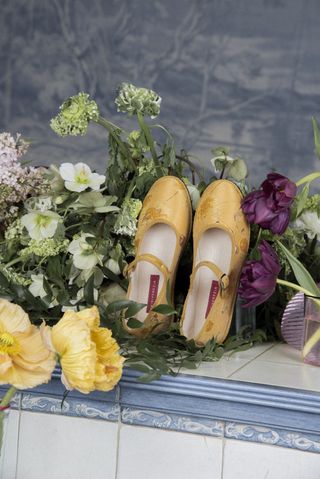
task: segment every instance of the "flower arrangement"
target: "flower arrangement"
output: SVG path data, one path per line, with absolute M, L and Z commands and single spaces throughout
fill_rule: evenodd
M 320 254 L 317 242 L 320 210 L 319 195 L 310 195 L 309 185 L 320 173 L 314 173 L 295 183 L 277 173 L 270 173 L 259 189 L 249 192 L 246 180 L 248 169 L 243 159 L 231 157 L 227 147 L 214 148 L 209 173 L 205 175 L 201 168 L 186 151 L 176 151 L 173 138 L 166 128 L 146 118 L 156 119 L 160 112 L 161 98 L 153 91 L 124 83 L 120 88 L 115 102 L 119 111 L 136 120 L 135 130 L 128 131 L 102 117 L 97 104 L 87 93 L 80 93 L 64 101 L 57 116 L 51 122 L 51 128 L 62 137 L 69 135 L 86 135 L 89 123 L 107 129 L 109 159 L 102 175 L 85 163 L 53 165 L 49 168 L 23 166 L 21 159 L 28 146 L 19 136 L 15 139 L 7 133 L 0 135 L 0 297 L 18 305 L 28 314 L 34 327 L 41 325 L 42 336 L 48 350 L 58 354 L 65 384 L 85 392 L 98 388 L 109 388 L 120 379 L 121 373 L 117 342 L 128 365 L 142 372 L 141 381 L 155 380 L 163 374 L 176 374 L 180 367 L 195 367 L 203 360 L 218 360 L 225 351 L 247 348 L 271 335 L 276 336 L 281 309 L 290 296 L 287 285 L 314 293 L 319 276 Z M 245 306 L 258 306 L 259 330 L 251 331 L 244 329 L 221 345 L 212 341 L 203 348 L 197 348 L 194 343 L 179 335 L 176 322 L 168 331 L 139 340 L 127 334 L 122 327 L 121 314 L 130 320 L 130 327 L 140 327 L 135 315 L 142 306 L 125 299 L 127 282 L 123 274 L 126 266 L 133 258 L 137 220 L 145 195 L 156 180 L 163 175 L 176 175 L 187 184 L 194 210 L 201 194 L 209 182 L 224 177 L 233 180 L 244 193 L 243 210 L 252 226 L 250 257 L 243 270 L 240 291 Z M 162 313 L 179 317 L 186 293 L 185 279 L 190 271 L 190 244 L 182 258 L 175 296 L 175 308 L 163 309 Z M 81 378 L 77 365 L 73 362 L 80 340 L 85 352 Z M 313 123 L 317 153 L 320 158 L 319 128 L 315 119 Z

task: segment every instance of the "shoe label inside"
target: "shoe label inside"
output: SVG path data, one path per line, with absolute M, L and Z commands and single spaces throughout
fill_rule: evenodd
M 147 307 L 145 312 L 149 312 L 155 302 L 158 295 L 158 291 L 160 275 L 150 275 L 149 289 Z
M 208 316 L 214 302 L 218 294 L 219 289 L 219 285 L 218 281 L 214 280 L 213 279 L 211 286 L 208 301 L 205 317 L 206 318 Z

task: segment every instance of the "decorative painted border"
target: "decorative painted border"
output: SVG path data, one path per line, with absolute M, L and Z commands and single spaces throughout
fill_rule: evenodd
M 279 429 L 275 430 L 264 427 L 232 423 L 226 423 L 224 436 L 227 438 L 266 444 L 275 446 L 279 446 L 311 452 L 320 453 L 320 436 L 308 436 L 292 432 Z
M 66 398 L 61 409 L 61 405 L 64 389 L 60 380 L 60 372 L 57 368 L 51 382 L 29 391 L 22 391 L 13 398 L 12 407 L 24 411 L 32 411 L 103 420 L 138 426 L 143 426 L 196 434 L 267 444 L 312 452 L 320 453 L 320 393 L 220 379 L 216 379 L 182 374 L 176 377 L 165 376 L 158 381 L 146 384 L 136 380 L 140 373 L 126 368 L 118 387 L 109 393 L 95 392 L 89 395 L 83 395 L 76 391 L 71 391 Z
M 120 406 L 116 404 L 104 403 L 90 399 L 80 400 L 76 398 L 66 398 L 62 405 L 62 397 L 57 397 L 41 396 L 34 394 L 29 394 L 23 393 L 21 401 L 21 410 L 26 410 L 36 412 L 41 412 L 71 416 L 76 417 L 82 417 L 92 419 L 100 419 L 114 422 L 119 420 L 120 412 Z
M 223 437 L 224 433 L 224 422 L 205 418 L 200 418 L 188 416 L 184 416 L 175 414 L 169 414 L 157 411 L 147 410 L 143 410 L 128 408 L 123 408 L 121 412 L 121 422 L 125 424 L 144 426 L 189 433 L 212 436 L 219 437 Z

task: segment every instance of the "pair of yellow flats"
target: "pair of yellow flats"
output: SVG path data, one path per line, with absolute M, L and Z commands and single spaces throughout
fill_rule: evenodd
M 214 337 L 220 344 L 226 337 L 230 327 L 241 269 L 248 251 L 250 230 L 241 208 L 242 194 L 235 184 L 227 180 L 217 180 L 208 186 L 201 197 L 195 215 L 193 225 L 193 266 L 188 294 L 185 301 L 180 324 L 180 332 L 188 339 L 193 339 L 200 347 Z M 129 283 L 127 298 L 147 305 L 135 317 L 144 324 L 138 329 L 129 328 L 125 320 L 124 325 L 126 330 L 137 337 L 144 337 L 152 332 L 159 332 L 169 327 L 171 318 L 152 310 L 158 305 L 172 303 L 177 269 L 181 255 L 190 235 L 192 223 L 192 210 L 189 193 L 184 183 L 174 176 L 165 176 L 154 182 L 145 199 L 139 218 L 135 242 L 135 259 L 127 268 Z

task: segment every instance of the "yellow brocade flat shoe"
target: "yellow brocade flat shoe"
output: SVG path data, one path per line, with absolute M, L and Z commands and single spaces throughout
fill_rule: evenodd
M 193 267 L 189 291 L 184 305 L 180 327 L 181 334 L 193 340 L 201 347 L 214 337 L 219 344 L 225 340 L 230 328 L 241 270 L 248 251 L 250 235 L 250 229 L 241 207 L 242 194 L 235 184 L 227 180 L 217 180 L 207 187 L 200 199 L 194 219 L 193 232 L 194 249 L 193 258 Z
M 137 337 L 144 337 L 152 332 L 159 332 L 169 327 L 171 319 L 164 315 L 151 311 L 154 307 L 160 304 L 168 304 L 168 284 L 170 295 L 169 301 L 173 302 L 173 294 L 177 267 L 181 254 L 190 234 L 192 218 L 192 209 L 188 191 L 184 183 L 179 179 L 173 176 L 167 176 L 159 179 L 153 185 L 145 198 L 139 218 L 135 242 L 135 260 L 127 266 L 126 273 L 129 280 L 127 299 L 147 305 L 139 312 L 134 317 L 144 324 L 139 328 L 129 328 L 125 319 L 123 323 L 126 330 Z

